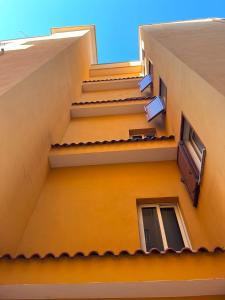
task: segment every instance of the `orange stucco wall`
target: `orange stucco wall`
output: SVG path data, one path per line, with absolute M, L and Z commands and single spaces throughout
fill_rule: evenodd
M 120 63 L 114 63 L 104 64 L 92 65 L 90 68 L 89 73 L 91 81 L 94 78 L 98 79 L 103 78 L 115 78 L 113 77 L 120 78 L 129 77 L 140 76 L 142 69 L 141 64 L 138 62 L 124 62 Z
M 137 199 L 147 199 L 150 203 L 152 198 L 171 197 L 178 199 L 193 248 L 204 246 L 212 247 L 223 246 L 223 232 L 222 227 L 217 229 L 218 235 L 208 235 L 208 225 L 206 215 L 200 208 L 194 208 L 185 188 L 180 181 L 180 175 L 175 161 L 171 162 L 145 163 L 78 167 L 51 170 L 34 210 L 29 219 L 20 241 L 12 253 L 25 253 L 29 255 L 35 252 L 43 254 L 50 252 L 59 254 L 64 251 L 71 253 L 78 251 L 88 252 L 93 250 L 104 251 L 110 249 L 116 251 L 124 249 L 132 250 L 140 248 L 140 243 L 137 212 Z M 110 116 L 112 115 L 85 117 L 71 119 L 60 142 L 72 142 L 105 140 L 127 138 L 129 129 L 151 127 L 157 127 L 158 134 L 175 134 L 176 140 L 179 140 L 179 132 L 181 108 L 179 108 L 180 103 L 171 101 L 170 89 L 168 95 L 166 121 L 166 128 L 160 128 L 153 122 L 148 124 L 144 113 Z M 77 97 L 77 101 L 117 99 L 137 95 L 138 89 L 109 90 L 83 93 Z M 157 95 L 157 65 L 155 69 L 155 92 Z M 200 197 L 200 201 L 204 193 L 204 189 Z M 207 173 L 207 163 L 204 171 Z
M 147 122 L 146 117 L 144 113 L 144 104 L 143 106 L 143 112 L 141 113 L 132 114 L 99 116 L 87 117 L 75 118 L 71 120 L 67 129 L 63 137 L 62 142 L 68 142 L 91 141 L 97 141 L 117 139 L 125 139 L 129 138 L 129 129 L 138 129 L 155 127 Z M 157 128 L 157 135 L 167 135 L 166 131 L 161 128 Z
M 0 260 L 0 286 L 6 284 L 50 284 L 59 284 L 66 283 L 70 284 L 89 283 L 123 283 L 161 281 L 173 281 L 207 279 L 224 279 L 225 272 L 224 267 L 225 253 L 210 254 L 208 253 L 190 254 L 181 254 L 183 255 L 171 254 L 162 255 L 158 254 L 129 256 L 130 255 L 124 255 L 117 257 L 110 256 L 100 257 L 93 256 L 89 257 L 81 257 L 52 259 L 48 258 L 40 260 L 41 259 L 25 260 L 26 259 L 10 260 L 5 259 Z M 202 265 L 199 268 L 195 265 Z
M 122 250 L 134 251 L 141 248 L 137 208 L 138 203 L 178 202 L 187 230 L 192 248 L 225 246 L 224 228 L 225 205 L 223 200 L 225 194 L 224 179 L 225 161 L 223 157 L 224 141 L 220 141 L 225 127 L 223 115 L 225 108 L 224 95 L 214 88 L 150 35 L 151 33 L 144 30 L 140 33 L 144 41 L 146 56 L 151 58 L 154 64 L 154 94 L 158 95 L 159 75 L 168 87 L 167 109 L 164 127 L 160 127 L 158 122 L 147 123 L 144 113 L 139 113 L 82 117 L 70 119 L 71 102 L 128 98 L 141 95 L 137 88 L 110 89 L 82 93 L 82 80 L 89 77 L 89 48 L 88 34 L 78 39 L 70 39 L 66 41 L 40 42 L 27 50 L 27 67 L 24 68 L 25 56 L 21 55 L 24 64 L 18 63 L 18 72 L 13 73 L 6 56 L 5 69 L 10 68 L 4 86 L 0 88 L 2 135 L 3 145 L 0 150 L 2 162 L 0 177 L 3 188 L 0 189 L 1 209 L 0 249 L 2 253 L 8 252 L 12 255 L 22 254 L 29 256 L 35 253 L 42 255 L 52 253 L 56 256 L 66 252 L 72 255 L 77 252 L 89 253 L 94 250 L 101 254 L 108 250 L 118 253 Z M 167 279 L 171 280 L 209 278 L 224 278 L 224 254 L 186 254 L 163 255 L 113 257 L 63 258 L 58 261 L 54 259 L 9 260 L 5 259 L 0 260 L 0 284 L 31 283 L 109 281 L 156 280 Z M 49 169 L 48 158 L 51 143 L 64 143 L 128 138 L 128 129 L 156 127 L 158 135 L 175 134 L 175 141 L 165 141 L 165 146 L 175 145 L 179 141 L 180 121 L 183 112 L 206 146 L 207 154 L 198 208 L 194 208 L 185 187 L 180 180 L 180 174 L 175 160 L 165 161 L 112 164 Z M 124 151 L 130 147 L 135 151 L 135 144 L 119 145 L 104 145 L 105 149 Z M 91 147 L 79 146 L 76 154 L 94 151 L 102 152 L 102 144 Z M 59 155 L 70 154 L 74 149 L 65 147 Z M 142 146 L 151 148 L 151 142 Z M 46 55 L 46 60 L 38 60 Z M 221 299 L 208 297 L 203 299 Z
M 1 58 L 0 99 L 0 129 L 1 141 L 0 155 L 1 159 L 0 180 L 0 217 L 1 221 L 0 232 L 0 253 L 9 252 L 16 247 L 22 235 L 23 231 L 34 208 L 36 200 L 48 171 L 48 153 L 51 143 L 59 141 L 69 121 L 69 107 L 74 98 L 81 94 L 81 80 L 88 77 L 89 51 L 87 47 L 88 35 L 80 38 L 33 42 L 33 46 L 25 50 L 6 52 Z
M 204 172 L 201 185 L 201 189 L 198 208 L 196 210 L 199 220 L 204 226 L 210 241 L 225 245 L 224 225 L 225 209 L 225 204 L 224 200 L 225 190 L 224 180 L 225 176 L 225 160 L 224 156 L 225 144 L 224 136 L 225 122 L 224 114 L 225 110 L 225 95 L 221 87 L 222 76 L 218 76 L 218 83 L 215 83 L 215 77 L 220 68 L 217 68 L 218 61 L 215 62 L 215 66 L 211 66 L 211 72 L 209 72 L 207 61 L 210 60 L 212 64 L 211 55 L 215 50 L 219 58 L 224 57 L 221 46 L 225 41 L 220 39 L 224 24 L 210 22 L 213 24 L 199 25 L 191 24 L 178 26 L 166 24 L 162 27 L 158 26 L 148 27 L 141 30 L 141 35 L 144 42 L 146 57 L 151 59 L 154 65 L 154 90 L 157 95 L 159 91 L 159 77 L 161 77 L 167 87 L 167 126 L 168 130 L 172 130 L 178 141 L 180 136 L 181 114 L 183 113 L 203 142 L 206 148 L 206 156 Z M 192 51 L 185 50 L 186 44 L 192 45 Z M 212 39 L 221 40 L 218 44 L 208 42 Z M 167 34 L 172 32 L 172 41 Z M 193 28 L 199 29 L 193 32 Z M 204 55 L 200 56 L 201 50 Z M 216 44 L 216 49 L 212 46 Z M 184 30 L 185 34 L 181 35 Z M 197 60 L 198 57 L 202 59 Z
M 178 197 L 183 216 L 194 248 L 204 245 L 208 246 L 207 237 L 198 219 L 198 212 L 192 206 L 185 189 L 179 178 L 179 174 L 176 163 L 172 162 L 144 163 L 79 167 L 54 169 L 50 172 L 47 181 L 25 231 L 16 253 L 25 253 L 30 256 L 33 252 L 43 254 L 50 252 L 57 254 L 66 251 L 71 254 L 77 251 L 88 253 L 93 250 L 101 252 L 108 250 L 119 251 L 125 249 L 132 251 L 141 247 L 140 243 L 137 210 L 137 199 L 155 198 L 162 197 Z

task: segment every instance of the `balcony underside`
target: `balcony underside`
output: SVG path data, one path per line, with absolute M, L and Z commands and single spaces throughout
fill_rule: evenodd
M 92 79 L 93 79 L 93 77 L 98 78 L 105 77 L 103 78 L 116 77 L 126 77 L 131 76 L 136 77 L 134 76 L 139 76 L 142 71 L 141 61 L 136 61 L 134 62 L 127 62 L 108 64 L 103 64 L 91 65 L 90 67 L 89 74 Z
M 192 253 L 188 252 L 179 254 L 172 253 L 162 254 L 157 254 L 153 253 L 149 255 L 140 254 L 115 256 L 111 255 L 102 257 L 98 256 L 81 257 L 77 256 L 73 258 L 64 257 L 58 258 L 46 258 L 42 259 L 38 258 L 28 259 L 23 258 L 14 260 L 1 258 L 0 263 L 0 299 L 77 299 L 100 298 L 104 299 L 109 298 L 129 298 L 174 297 L 214 295 L 225 295 L 225 274 L 224 270 L 225 258 L 225 253 L 215 253 L 202 252 Z M 202 268 L 196 268 L 199 264 Z
M 93 101 L 81 103 L 74 103 L 70 109 L 71 115 L 72 118 L 79 117 L 100 116 L 107 115 L 118 115 L 127 114 L 144 113 L 144 106 L 149 102 L 151 98 L 150 97 L 146 97 L 142 96 L 144 97 L 137 97 L 136 100 L 131 98 L 126 99 L 122 99 L 99 101 Z
M 87 82 L 84 81 L 82 85 L 82 91 L 85 92 L 90 92 L 97 91 L 102 90 L 100 91 L 107 90 L 112 90 L 123 89 L 136 88 L 138 87 L 138 83 L 142 77 L 130 77 L 132 78 L 117 79 L 103 80 L 85 81 Z
M 99 142 L 81 145 L 77 144 L 63 145 L 57 145 L 50 151 L 49 158 L 50 165 L 52 168 L 65 167 L 79 166 L 92 165 L 111 164 L 137 162 L 165 161 L 170 160 L 176 160 L 177 145 L 173 138 L 169 137 L 164 137 L 167 139 L 163 139 L 136 141 L 137 142 L 129 140 L 120 142 L 121 141 L 113 141 Z

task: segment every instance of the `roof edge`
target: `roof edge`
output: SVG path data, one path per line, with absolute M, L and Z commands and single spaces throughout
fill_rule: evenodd
M 169 248 L 163 251 L 156 248 L 152 248 L 149 252 L 145 252 L 145 251 L 141 249 L 137 249 L 133 251 L 124 250 L 118 251 L 120 252 L 115 252 L 111 250 L 107 250 L 102 253 L 97 252 L 99 251 L 94 250 L 87 253 L 80 251 L 71 254 L 68 252 L 63 252 L 59 254 L 55 254 L 51 252 L 42 255 L 39 253 L 35 253 L 28 255 L 22 253 L 20 254 L 13 255 L 9 253 L 3 254 L 0 256 L 0 260 L 5 259 L 13 260 L 22 259 L 30 260 L 35 259 L 53 259 L 70 258 L 70 259 L 78 257 L 105 257 L 109 256 L 113 257 L 130 256 L 135 256 L 139 255 L 146 256 L 150 256 L 155 254 L 164 255 L 173 254 L 177 255 L 188 254 L 204 254 L 202 253 L 215 254 L 223 253 L 225 252 L 224 248 L 218 246 L 212 249 L 211 250 L 205 247 L 200 247 L 196 250 L 186 247 L 183 248 L 179 251 L 174 250 L 176 249 Z
M 97 47 L 96 30 L 96 26 L 93 24 L 89 24 L 91 25 L 87 25 L 69 26 L 57 27 L 53 27 L 50 29 L 51 33 L 51 34 L 67 32 L 85 30 L 89 30 L 91 34 L 90 48 L 91 52 L 91 64 L 98 64 L 98 54 Z
M 208 17 L 208 18 L 197 19 L 185 20 L 180 20 L 168 22 L 154 23 L 146 24 L 142 24 L 137 27 L 140 28 L 146 26 L 146 27 L 149 26 L 161 25 L 174 24 L 186 23 L 203 22 L 221 21 L 225 21 L 225 18 L 212 17 Z

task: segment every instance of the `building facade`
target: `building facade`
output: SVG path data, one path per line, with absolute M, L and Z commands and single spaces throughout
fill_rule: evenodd
M 2 143 L 0 150 L 1 163 L 0 216 L 0 299 L 142 299 L 225 299 L 225 256 L 223 248 L 225 243 L 225 84 L 225 22 L 222 18 L 139 26 L 140 61 L 108 64 L 97 64 L 95 26 L 82 26 L 53 28 L 50 36 L 8 41 L 2 43 L 3 50 L 0 56 L 0 128 Z

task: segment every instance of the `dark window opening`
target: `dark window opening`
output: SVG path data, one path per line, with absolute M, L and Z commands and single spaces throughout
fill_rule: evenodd
M 132 139 L 142 139 L 144 137 L 141 135 L 132 135 L 132 137 L 131 135 Z
M 146 246 L 146 250 L 148 251 L 153 248 L 156 248 L 162 251 L 164 249 L 163 244 L 158 218 L 156 208 L 152 207 L 150 208 L 144 208 L 142 209 L 143 219 L 144 230 Z
M 151 61 L 149 60 L 148 72 L 151 76 L 152 75 L 153 78 L 153 65 Z
M 188 238 L 178 207 L 174 204 L 170 205 L 164 204 L 157 204 L 153 205 L 145 205 L 141 206 L 140 210 L 141 218 L 142 222 L 141 223 L 143 227 L 141 233 L 142 241 L 144 242 L 143 246 L 148 253 L 151 249 L 156 248 L 161 251 L 166 249 L 171 248 L 178 251 L 185 247 L 190 247 L 189 243 Z
M 167 88 L 165 84 L 161 78 L 160 77 L 159 88 L 159 93 L 160 97 L 164 100 L 165 104 L 167 100 Z
M 138 138 L 142 138 L 140 139 L 147 137 L 149 138 L 157 136 L 156 135 L 156 129 L 154 128 L 143 128 L 141 129 L 130 129 L 129 131 L 129 135 L 130 137 L 135 139 Z
M 178 251 L 182 249 L 184 247 L 184 243 L 182 237 L 181 232 L 176 216 L 174 209 L 175 208 L 161 208 L 160 210 L 161 212 L 164 228 L 167 241 L 167 244 L 169 248 L 172 248 Z

